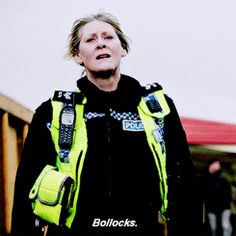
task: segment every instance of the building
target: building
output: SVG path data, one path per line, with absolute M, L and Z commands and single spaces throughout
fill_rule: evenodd
M 222 160 L 222 168 L 224 173 L 230 180 L 231 176 L 231 169 L 232 163 L 236 163 L 236 124 L 230 124 L 219 122 L 195 119 L 185 118 L 181 118 L 182 123 L 184 128 L 186 132 L 187 138 L 199 175 L 201 175 L 202 172 L 207 165 L 210 159 L 216 157 Z

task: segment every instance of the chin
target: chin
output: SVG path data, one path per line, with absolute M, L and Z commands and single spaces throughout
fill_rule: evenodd
M 106 70 L 100 70 L 93 73 L 95 76 L 100 78 L 107 79 L 114 75 L 116 70 L 114 69 L 108 69 Z
M 112 66 L 100 66 L 102 67 L 98 67 L 93 71 L 100 72 L 110 71 L 114 71 L 119 67 Z
M 115 66 L 113 65 L 108 64 L 110 65 L 103 65 L 97 66 L 98 67 L 94 70 L 98 71 L 102 71 L 113 70 L 118 67 Z

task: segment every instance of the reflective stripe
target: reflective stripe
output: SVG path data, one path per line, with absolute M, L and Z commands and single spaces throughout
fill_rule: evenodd
M 164 121 L 164 117 L 169 114 L 170 110 L 165 98 L 162 90 L 154 91 L 153 94 L 159 103 L 161 107 L 161 111 L 152 113 L 148 108 L 144 98 L 142 98 L 138 107 L 138 111 L 144 126 L 144 129 L 146 133 L 148 143 L 153 155 L 158 172 L 160 180 L 159 187 L 160 185 L 160 190 L 162 203 L 161 208 L 161 215 L 165 221 L 165 213 L 167 209 L 168 205 L 167 193 L 168 193 L 167 177 L 166 164 L 166 153 L 165 146 L 163 138 L 163 131 Z M 160 136 L 157 140 L 156 133 Z
M 66 226 L 70 228 L 76 214 L 77 203 L 80 190 L 81 175 L 83 167 L 84 161 L 86 155 L 88 143 L 87 136 L 87 131 L 85 122 L 83 118 L 84 108 L 84 104 L 86 103 L 86 99 L 84 97 L 83 104 L 76 104 L 75 108 L 76 112 L 76 118 L 74 131 L 73 136 L 72 146 L 69 155 L 69 162 L 65 163 L 61 162 L 59 156 L 57 156 L 57 160 L 56 164 L 59 170 L 60 171 L 72 177 L 75 181 L 73 198 L 69 210 L 69 215 L 66 220 Z M 53 115 L 51 133 L 52 137 L 57 153 L 59 153 L 60 149 L 58 142 L 59 138 L 60 116 L 63 104 L 62 102 L 56 101 L 51 100 L 53 109 Z

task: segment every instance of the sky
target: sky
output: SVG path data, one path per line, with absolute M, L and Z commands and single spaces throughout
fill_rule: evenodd
M 76 85 L 76 80 L 80 78 L 83 69 L 72 60 L 65 59 L 68 42 L 68 37 L 74 21 L 79 18 L 90 14 L 104 11 L 114 14 L 118 19 L 124 32 L 131 40 L 131 51 L 126 57 L 122 59 L 121 72 L 134 77 L 144 85 L 148 83 L 157 82 L 162 85 L 165 93 L 173 99 L 180 116 L 224 122 L 236 124 L 236 4 L 236 0 L 154 0 L 136 1 L 88 0 L 84 1 L 74 0 L 20 0 L 0 0 L 0 92 L 8 96 L 33 111 L 44 101 L 51 97 L 54 90 L 73 90 Z

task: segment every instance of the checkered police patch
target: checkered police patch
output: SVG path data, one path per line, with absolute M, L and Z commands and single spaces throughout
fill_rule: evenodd
M 133 131 L 135 132 L 144 131 L 144 127 L 142 121 L 140 120 L 123 120 L 122 123 L 123 130 L 128 131 Z
M 124 112 L 120 113 L 121 112 L 117 112 L 114 110 L 110 109 L 110 116 L 119 121 L 124 120 L 136 120 L 140 119 L 139 115 L 135 113 L 128 112 Z
M 105 113 L 90 112 L 84 114 L 84 118 L 86 122 L 89 120 L 99 118 L 105 117 Z

